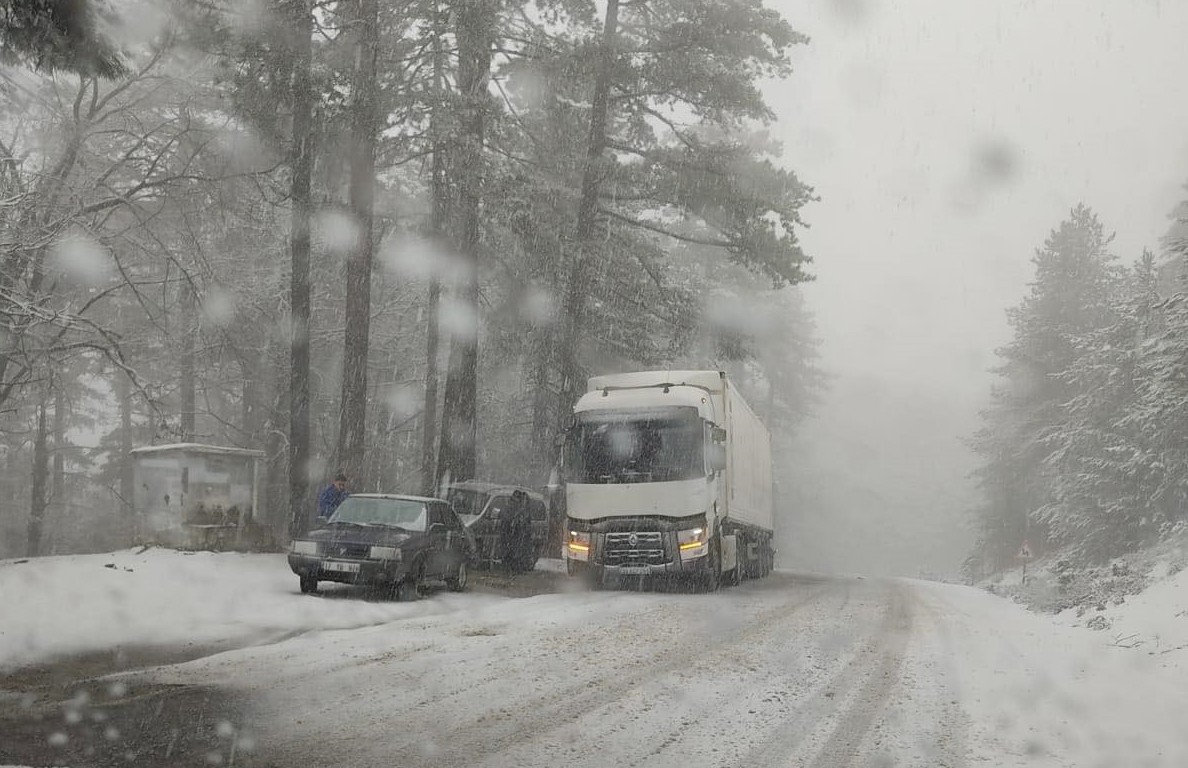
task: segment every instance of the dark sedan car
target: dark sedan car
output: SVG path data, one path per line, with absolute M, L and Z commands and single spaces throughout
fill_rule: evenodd
M 319 580 L 390 587 L 400 600 L 415 599 L 425 581 L 443 581 L 452 591 L 463 591 L 467 585 L 469 564 L 475 554 L 473 540 L 449 505 L 442 500 L 400 495 L 359 494 L 348 497 L 320 527 L 293 541 L 288 558 L 290 566 L 299 577 L 302 593 L 317 592 Z

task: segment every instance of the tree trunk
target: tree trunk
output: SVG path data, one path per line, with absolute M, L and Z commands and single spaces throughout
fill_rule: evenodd
M 561 340 L 562 378 L 558 418 L 559 425 L 582 389 L 582 373 L 578 357 L 592 258 L 592 244 L 598 219 L 598 199 L 604 175 L 602 161 L 606 146 L 611 80 L 616 59 L 619 0 L 608 0 L 601 44 L 601 52 L 591 105 L 591 116 L 575 233 L 574 252 L 563 312 L 564 332 Z
M 37 425 L 35 433 L 32 463 L 32 474 L 30 512 L 27 533 L 27 554 L 31 557 L 40 556 L 47 501 L 47 482 L 49 473 L 47 443 L 47 406 L 44 398 L 37 409 Z
M 186 281 L 181 288 L 180 306 L 181 310 L 181 339 L 182 345 L 180 363 L 180 421 L 182 442 L 193 441 L 195 434 L 196 391 L 195 380 L 196 335 L 196 302 L 193 285 Z
M 131 386 L 126 374 L 117 370 L 115 385 L 116 395 L 119 401 L 120 415 L 119 495 L 121 512 L 130 517 L 133 511 L 134 479 L 131 451 L 134 447 L 133 442 L 132 397 Z
M 554 374 L 557 364 L 557 329 L 551 326 L 541 326 L 535 329 L 531 353 L 529 381 L 533 394 L 532 421 L 532 454 L 535 463 L 533 476 L 547 475 L 556 463 L 553 440 L 559 429 L 557 414 L 559 409 L 557 394 L 554 387 Z
M 459 60 L 457 82 L 462 98 L 461 133 L 456 166 L 459 194 L 459 249 L 464 260 L 464 268 L 457 291 L 459 308 L 466 313 L 466 327 L 452 336 L 443 407 L 444 420 L 437 473 L 455 480 L 473 479 L 476 473 L 479 286 L 479 254 L 483 148 L 496 12 L 496 0 L 473 0 L 459 4 L 456 13 L 456 31 Z
M 367 369 L 368 362 L 375 183 L 375 158 L 378 128 L 376 66 L 378 50 L 378 0 L 355 0 L 355 62 L 352 88 L 351 127 L 350 205 L 358 229 L 356 243 L 347 260 L 346 318 L 340 423 L 336 455 L 343 470 L 356 478 L 363 469 L 366 429 Z
M 288 379 L 290 368 L 290 347 L 287 340 L 279 339 L 268 348 L 265 370 L 268 376 L 267 413 L 262 427 L 263 435 L 263 449 L 267 456 L 264 491 L 262 495 L 263 517 L 275 542 L 284 541 L 291 517 L 289 507 L 288 450 L 289 444 L 286 439 L 286 426 L 290 416 Z
M 435 98 L 430 127 L 432 138 L 432 213 L 430 238 L 440 247 L 448 240 L 449 198 L 445 147 L 446 143 L 441 126 L 444 108 L 444 58 L 443 47 L 446 19 L 440 5 L 435 5 L 434 12 L 433 70 Z M 439 312 L 441 284 L 436 270 L 430 273 L 426 311 L 426 367 L 422 429 L 422 453 L 421 470 L 422 492 L 425 496 L 433 496 L 436 492 L 437 475 L 435 470 L 439 368 Z
M 62 523 L 66 520 L 65 476 L 66 428 L 66 405 L 61 380 L 55 378 L 53 431 L 52 482 L 49 507 L 52 516 Z
M 437 411 L 439 372 L 439 325 L 437 316 L 439 312 L 441 287 L 438 277 L 431 277 L 428 289 L 426 328 L 426 369 L 422 423 L 422 458 L 421 463 L 422 493 L 428 497 L 436 494 L 436 480 L 435 463 L 437 443 Z
M 291 536 L 299 536 L 308 526 L 310 423 L 310 240 L 311 177 L 314 157 L 313 138 L 313 102 L 311 68 L 312 46 L 312 0 L 289 0 L 294 16 L 292 22 L 293 46 L 291 87 L 292 91 L 293 115 L 290 195 L 292 208 L 290 243 L 291 268 L 290 293 L 291 331 L 289 389 L 289 527 Z

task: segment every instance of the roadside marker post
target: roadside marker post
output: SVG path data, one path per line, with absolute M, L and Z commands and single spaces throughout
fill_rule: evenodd
M 1033 557 L 1030 546 L 1029 541 L 1024 538 L 1016 558 L 1022 561 L 1022 577 L 1021 584 L 1025 584 L 1027 576 L 1027 564 Z

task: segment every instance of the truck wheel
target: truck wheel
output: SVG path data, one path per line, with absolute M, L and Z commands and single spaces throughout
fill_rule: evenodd
M 707 593 L 715 592 L 720 588 L 722 575 L 721 565 L 720 544 L 716 535 L 710 546 L 706 571 L 701 577 L 699 585 L 701 591 Z
M 584 569 L 583 580 L 588 589 L 592 591 L 600 591 L 604 589 L 604 570 L 596 566 L 590 566 Z
M 746 538 L 740 534 L 736 536 L 736 552 L 735 567 L 726 574 L 726 582 L 728 586 L 735 587 L 740 586 L 744 579 L 752 576 L 749 572 L 749 563 L 747 559 L 748 544 Z
M 300 589 L 303 594 L 315 594 L 318 590 L 318 581 L 315 575 L 302 575 L 300 578 Z

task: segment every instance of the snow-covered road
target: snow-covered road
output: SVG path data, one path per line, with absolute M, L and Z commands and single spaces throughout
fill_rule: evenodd
M 169 744 L 171 766 L 231 760 L 238 765 L 375 766 L 820 766 L 1188 766 L 1188 735 L 1180 724 L 1188 699 L 1184 675 L 1167 657 L 1110 647 L 1104 635 L 1062 625 L 978 590 L 912 581 L 830 578 L 778 573 L 769 579 L 711 595 L 571 592 L 516 599 L 488 594 L 439 594 L 411 606 L 392 604 L 386 620 L 363 623 L 332 599 L 298 598 L 315 631 L 108 679 L 139 693 L 141 702 L 193 692 L 189 710 L 180 704 L 128 707 L 138 715 L 124 717 L 114 701 L 101 719 L 160 731 L 170 737 L 140 742 L 144 759 Z M 65 707 L 60 731 L 48 718 L 46 739 L 83 739 L 72 730 L 102 707 L 93 695 L 88 704 Z M 0 735 L 0 760 L 48 765 L 53 747 L 6 751 Z M 346 628 L 330 629 L 320 611 L 336 612 Z M 210 731 L 187 742 L 187 727 Z M 277 600 L 291 599 L 294 583 Z

